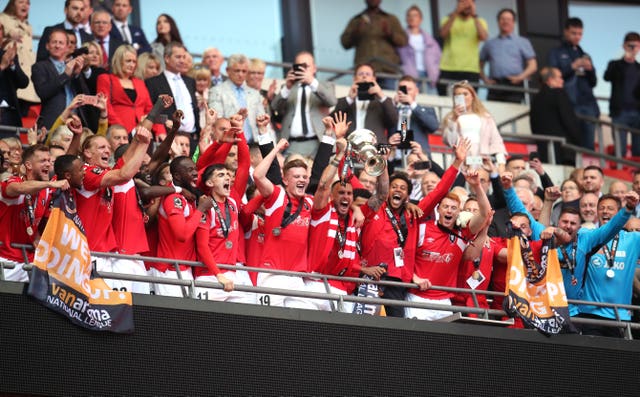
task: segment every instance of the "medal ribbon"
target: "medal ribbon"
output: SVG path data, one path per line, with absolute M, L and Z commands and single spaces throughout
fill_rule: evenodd
M 215 199 L 212 199 L 213 207 L 216 214 L 216 218 L 217 218 L 224 237 L 227 238 L 229 233 L 230 225 L 230 211 L 228 202 L 225 198 L 225 212 L 226 218 L 223 218 L 221 211 Z
M 406 241 L 405 233 L 407 233 L 406 220 L 404 216 L 404 212 L 401 212 L 400 217 L 400 224 L 391 211 L 388 206 L 385 208 L 385 212 L 390 221 L 397 236 L 398 245 L 399 244 L 403 249 Z
M 576 252 L 577 254 L 576 241 L 571 244 L 571 256 L 567 251 L 565 246 L 561 246 L 560 249 L 563 255 L 563 259 L 562 263 L 565 268 L 569 269 L 573 276 L 576 265 Z
M 613 239 L 612 246 L 611 250 L 610 251 L 606 244 L 603 247 L 604 254 L 607 261 L 607 266 L 611 269 L 613 268 L 614 264 L 615 257 L 619 240 L 619 234 L 616 234 L 615 238 Z
M 339 220 L 338 223 L 336 233 L 336 240 L 338 241 L 339 249 L 342 252 L 346 243 L 347 228 L 349 223 L 349 215 L 347 214 L 345 218 L 344 231 L 344 235 L 342 232 Z
M 540 263 L 535 262 L 529 241 L 525 236 L 519 235 L 518 239 L 520 243 L 522 260 L 526 267 L 527 271 L 527 278 L 530 282 L 534 283 L 540 280 L 546 274 L 548 254 L 552 239 L 544 240 L 541 250 L 541 258 Z
M 291 198 L 287 196 L 288 200 L 287 206 L 286 206 L 281 223 L 281 228 L 285 228 L 290 224 L 300 215 L 303 205 L 306 207 L 306 203 L 303 197 L 299 202 L 299 204 L 295 213 L 291 215 L 292 202 Z

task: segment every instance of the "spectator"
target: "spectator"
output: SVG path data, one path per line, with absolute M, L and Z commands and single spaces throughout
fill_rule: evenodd
M 156 28 L 157 38 L 150 44 L 153 54 L 159 58 L 162 64 L 162 69 L 164 69 L 165 46 L 166 46 L 170 43 L 175 42 L 183 44 L 179 30 L 175 21 L 172 17 L 167 14 L 162 14 L 157 18 Z
M 118 148 L 125 145 L 129 143 L 128 131 L 122 125 L 114 124 L 109 127 L 107 131 L 106 138 L 110 146 L 111 153 L 115 153 Z M 113 163 L 115 164 L 115 160 Z
M 206 65 L 209 69 L 211 73 L 211 86 L 215 86 L 227 80 L 227 76 L 221 73 L 221 67 L 224 62 L 224 58 L 220 51 L 216 48 L 207 48 L 203 53 L 202 63 Z
M 155 103 L 160 96 L 168 94 L 174 98 L 174 103 L 170 106 L 161 112 L 170 117 L 178 108 L 183 112 L 184 116 L 181 121 L 178 131 L 190 134 L 191 146 L 194 150 L 197 144 L 200 127 L 198 122 L 199 118 L 199 114 L 195 92 L 195 81 L 191 78 L 183 75 L 188 71 L 185 61 L 187 52 L 185 48 L 181 43 L 173 42 L 166 45 L 164 58 L 165 66 L 165 71 L 157 76 L 150 78 L 145 81 L 152 103 Z
M 47 206 L 49 189 L 69 189 L 69 183 L 65 180 L 49 181 L 49 174 L 51 167 L 49 149 L 43 145 L 34 145 L 25 150 L 23 164 L 26 171 L 24 178 L 19 176 L 12 176 L 0 183 L 0 221 L 5 226 L 1 228 L 0 261 L 16 265 L 13 269 L 4 269 L 4 279 L 11 281 L 29 281 L 28 273 L 22 268 L 25 258 L 21 249 L 11 247 L 12 243 L 32 245 L 39 237 L 39 225 Z M 27 250 L 26 255 L 29 262 L 33 261 L 33 251 Z
M 240 54 L 234 54 L 229 57 L 227 61 L 227 72 L 229 79 L 218 85 L 211 88 L 209 94 L 209 107 L 217 111 L 219 116 L 227 118 L 237 113 L 242 108 L 247 109 L 247 116 L 244 121 L 244 132 L 247 142 L 250 144 L 257 140 L 258 135 L 256 121 L 256 117 L 265 113 L 260 93 L 247 85 L 246 81 L 248 73 L 248 66 L 249 62 L 247 56 Z
M 473 164 L 475 168 L 482 165 L 482 157 L 495 155 L 498 166 L 503 170 L 506 159 L 507 152 L 502 139 L 493 118 L 485 108 L 478 97 L 474 88 L 466 81 L 456 83 L 453 87 L 454 109 L 442 119 L 443 141 L 450 146 L 456 145 L 460 138 L 467 138 L 472 142 L 472 146 L 467 157 L 467 164 Z M 457 97 L 462 99 L 454 99 Z
M 536 55 L 529 40 L 514 33 L 516 14 L 512 9 L 503 9 L 496 15 L 500 32 L 498 37 L 488 40 L 484 45 L 480 53 L 480 74 L 484 82 L 489 85 L 496 84 L 518 87 L 523 87 L 523 82 L 536 72 L 537 68 Z M 489 100 L 519 103 L 523 100 L 523 92 L 516 92 L 490 89 L 487 98 Z M 490 63 L 489 77 L 485 76 L 483 71 L 486 61 Z
M 583 22 L 578 18 L 569 18 L 565 23 L 563 32 L 564 40 L 560 46 L 550 50 L 548 57 L 548 66 L 557 68 L 561 71 L 565 89 L 573 106 L 574 111 L 579 115 L 597 118 L 601 115 L 593 91 L 597 81 L 597 77 L 591 59 L 579 45 L 583 32 Z M 581 139 L 580 143 L 582 147 L 593 150 L 595 142 L 595 126 L 592 122 L 580 120 Z
M 50 128 L 58 116 L 72 100 L 76 93 L 82 93 L 75 83 L 77 83 L 80 73 L 90 74 L 90 71 L 83 71 L 84 65 L 84 56 L 79 56 L 70 60 L 65 60 L 67 48 L 67 37 L 65 31 L 58 29 L 48 32 L 48 41 L 46 48 L 49 58 L 35 63 L 32 68 L 32 80 L 37 93 L 42 102 L 42 106 L 39 125 Z M 83 3 L 71 0 L 74 3 Z
M 427 107 L 420 105 L 415 101 L 419 93 L 419 89 L 413 77 L 409 76 L 403 76 L 400 80 L 394 101 L 398 110 L 398 123 L 395 131 L 401 132 L 403 128 L 402 123 L 406 123 L 405 127 L 407 131 L 411 131 L 413 140 L 419 144 L 426 154 L 431 161 L 431 151 L 428 138 L 428 134 L 433 133 L 437 130 L 439 125 L 434 107 Z
M 633 191 L 634 191 L 640 195 L 640 170 L 635 170 L 633 173 L 633 180 L 632 185 Z M 635 215 L 636 217 L 640 218 L 640 204 L 636 209 Z
M 297 54 L 294 61 L 294 67 L 288 71 L 285 82 L 281 89 L 272 102 L 272 106 L 283 119 L 280 133 L 282 138 L 287 139 L 290 144 L 289 151 L 307 156 L 311 156 L 315 154 L 323 138 L 324 128 L 322 120 L 329 108 L 336 105 L 337 101 L 335 97 L 333 84 L 325 82 L 319 82 L 315 75 L 316 67 L 313 55 L 305 51 Z
M 33 34 L 32 27 L 28 21 L 30 6 L 30 0 L 10 0 L 0 15 L 0 23 L 4 28 L 5 36 L 10 38 L 17 43 L 17 53 L 20 67 L 27 76 L 29 81 L 28 87 L 17 89 L 17 96 L 19 100 L 24 102 L 20 107 L 21 112 L 26 113 L 27 108 L 22 106 L 41 102 L 35 91 L 31 78 L 31 69 L 35 61 L 35 54 L 33 50 Z
M 95 11 L 91 17 L 91 27 L 93 35 L 102 48 L 103 62 L 107 65 L 107 69 L 111 65 L 111 61 L 118 47 L 125 43 L 122 40 L 116 37 L 111 34 L 112 29 L 111 15 L 105 11 Z
M 0 124 L 10 126 L 21 127 L 22 123 L 20 105 L 16 92 L 18 88 L 26 88 L 29 83 L 29 78 L 22 70 L 17 52 L 17 43 L 11 39 L 5 42 L 5 30 L 3 25 L 0 25 L 0 43 L 4 43 L 0 50 Z M 0 138 L 13 135 L 14 133 L 2 131 L 0 134 Z
M 579 202 L 579 208 L 580 214 L 582 221 L 582 227 L 584 227 L 592 229 L 597 227 L 598 220 L 597 217 L 597 209 L 598 195 L 592 192 L 584 192 Z
M 583 175 L 583 181 L 582 186 L 584 191 L 594 193 L 599 197 L 602 195 L 602 188 L 604 185 L 604 174 L 601 168 L 594 165 L 589 166 L 585 167 Z
M 90 18 L 94 11 L 92 4 L 92 0 L 83 0 L 84 6 L 84 11 L 82 14 L 82 19 L 78 26 L 82 30 L 88 34 L 92 34 L 90 24 Z
M 406 11 L 406 22 L 407 24 L 406 33 L 408 37 L 408 45 L 402 47 L 397 50 L 400 57 L 403 69 L 403 73 L 416 79 L 428 77 L 429 81 L 429 87 L 435 88 L 440 72 L 439 68 L 441 55 L 441 50 L 437 41 L 430 35 L 422 30 L 421 26 L 423 18 L 422 12 L 418 6 L 414 5 Z
M 368 64 L 361 64 L 355 68 L 353 78 L 353 83 L 347 96 L 339 99 L 338 100 L 333 113 L 342 112 L 347 114 L 347 118 L 350 123 L 348 134 L 355 130 L 365 128 L 370 130 L 375 133 L 378 143 L 387 143 L 387 134 L 395 130 L 397 126 L 397 112 L 392 100 L 385 95 L 376 81 L 376 77 L 375 72 L 372 66 Z M 358 88 L 363 86 L 363 90 Z
M 478 82 L 480 78 L 479 55 L 479 44 L 488 38 L 487 22 L 477 16 L 475 0 L 458 0 L 455 10 L 441 21 L 440 35 L 443 39 L 444 43 L 440 65 L 440 79 L 460 80 L 464 79 L 472 82 Z M 437 87 L 439 95 L 446 96 L 448 83 L 439 83 Z
M 111 32 L 111 36 L 123 42 L 123 43 L 132 45 L 138 54 L 151 51 L 151 47 L 148 42 L 144 32 L 140 27 L 129 24 L 128 19 L 132 11 L 131 0 L 114 0 L 112 7 L 113 20 Z
M 630 192 L 629 186 L 624 182 L 619 180 L 615 180 L 610 184 L 608 194 L 612 195 L 616 197 L 620 200 L 622 206 L 626 205 L 625 199 L 626 193 Z
M 397 73 L 399 69 L 400 59 L 397 53 L 397 49 L 407 45 L 408 39 L 399 21 L 396 17 L 381 10 L 380 6 L 381 0 L 366 0 L 367 9 L 351 19 L 341 36 L 341 44 L 346 50 L 355 47 L 354 64 L 370 63 L 376 73 L 382 72 L 387 73 Z M 395 78 L 379 78 L 379 85 L 386 89 L 393 89 L 395 85 Z
M 85 31 L 80 25 L 84 17 L 85 9 L 85 5 L 83 0 L 65 0 L 64 12 L 66 17 L 64 21 L 56 25 L 46 27 L 43 32 L 39 41 L 38 45 L 36 61 L 41 61 L 49 59 L 49 50 L 47 46 L 50 34 L 55 30 L 64 30 L 69 29 L 74 31 L 76 38 L 76 47 L 78 47 L 85 42 L 93 40 L 93 36 Z M 65 39 L 65 46 L 67 42 Z
M 542 135 L 553 135 L 565 138 L 569 144 L 581 145 L 580 126 L 569 97 L 564 89 L 564 81 L 560 70 L 553 67 L 545 67 L 539 72 L 542 83 L 541 91 L 532 98 L 530 110 L 530 124 L 532 133 Z M 560 143 L 554 143 L 555 161 L 560 164 L 571 165 L 575 163 L 575 152 L 565 148 Z M 541 161 L 545 163 L 550 162 L 547 142 L 538 142 L 537 146 Z
M 123 126 L 127 131 L 131 132 L 152 108 L 152 102 L 144 82 L 133 75 L 136 67 L 137 57 L 135 48 L 129 45 L 121 45 L 113 55 L 111 65 L 111 73 L 98 76 L 97 90 L 107 97 L 109 125 L 118 124 Z
M 266 64 L 263 60 L 256 58 L 251 58 L 249 61 L 248 75 L 247 80 L 247 85 L 252 88 L 258 91 L 262 97 L 263 106 L 264 106 L 266 114 L 273 115 L 272 122 L 281 122 L 281 116 L 271 108 L 271 103 L 276 95 L 275 92 L 277 87 L 277 83 L 276 79 L 273 79 L 267 90 L 262 89 L 266 68 Z
M 638 129 L 640 125 L 639 99 L 640 95 L 640 64 L 635 60 L 640 48 L 640 35 L 636 32 L 630 32 L 625 35 L 623 43 L 624 54 L 621 59 L 609 61 L 603 80 L 611 82 L 611 97 L 609 103 L 609 115 L 614 123 Z M 628 131 L 621 129 L 618 135 L 618 144 L 621 149 L 620 154 L 624 157 L 626 153 Z M 631 152 L 633 156 L 640 156 L 640 135 L 632 134 Z
M 163 69 L 163 63 L 160 58 L 153 53 L 144 53 L 139 55 L 136 69 L 135 73 L 135 77 L 142 80 L 146 80 L 159 75 Z
M 580 204 L 580 200 L 582 196 L 582 189 L 573 179 L 565 179 L 560 186 L 560 194 L 561 200 L 553 205 L 549 225 L 558 225 L 560 214 L 564 208 L 574 208 L 579 214 Z M 546 222 L 540 221 L 544 223 Z
M 198 120 L 201 130 L 206 126 L 206 114 L 208 103 L 208 96 L 211 85 L 211 72 L 204 64 L 197 64 L 186 74 L 190 77 L 195 80 L 196 94 L 196 99 L 199 111 L 199 120 Z

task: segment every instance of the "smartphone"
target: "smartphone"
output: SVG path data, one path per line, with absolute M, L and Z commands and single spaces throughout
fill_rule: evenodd
M 71 58 L 75 58 L 81 55 L 85 55 L 89 53 L 89 51 L 87 47 L 80 47 L 73 51 L 71 55 L 70 56 Z
M 86 105 L 96 106 L 98 101 L 98 100 L 97 96 L 93 95 L 84 95 L 83 98 L 83 104 Z
M 454 105 L 457 106 L 462 106 L 463 108 L 463 112 L 465 112 L 467 111 L 465 101 L 465 96 L 463 95 L 455 95 L 454 98 Z
M 413 163 L 413 166 L 414 170 L 428 170 L 431 168 L 430 161 L 428 160 L 424 161 L 418 161 Z
M 304 72 L 305 69 L 307 65 L 305 63 L 302 63 L 298 64 L 293 64 L 293 71 L 296 72 Z
M 538 152 L 534 151 L 529 154 L 529 158 L 530 162 L 531 160 L 540 159 L 540 156 Z
M 398 91 L 406 95 L 407 93 L 408 95 L 407 86 L 403 85 L 398 87 Z
M 168 116 L 165 114 L 159 114 L 152 120 L 154 124 L 162 124 L 164 125 L 168 119 Z
M 375 84 L 371 82 L 359 82 L 361 83 L 357 83 L 357 98 L 360 100 L 369 100 L 373 99 L 374 96 L 368 93 L 368 90 Z

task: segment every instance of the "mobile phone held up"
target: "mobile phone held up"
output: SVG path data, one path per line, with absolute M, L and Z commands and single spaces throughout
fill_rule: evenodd
M 464 95 L 455 95 L 454 98 L 454 104 L 457 108 L 457 106 L 462 106 L 463 110 L 463 113 L 466 113 L 467 109 L 466 108 L 465 99 Z
M 375 97 L 373 95 L 368 93 L 368 90 L 375 84 L 371 82 L 359 82 L 361 83 L 357 83 L 357 98 L 360 100 L 371 100 Z

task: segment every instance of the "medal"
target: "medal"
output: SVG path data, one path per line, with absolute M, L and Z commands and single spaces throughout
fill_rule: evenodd
M 26 231 L 29 236 L 33 236 L 34 232 L 33 233 L 33 228 L 30 226 L 29 225 L 26 229 Z
M 150 219 L 148 214 L 144 213 L 143 216 L 143 222 L 146 224 L 148 224 L 149 220 Z
M 575 286 L 576 286 L 578 282 L 577 283 L 577 279 L 576 277 L 572 275 L 571 282 L 572 285 Z
M 472 277 L 474 280 L 478 280 L 480 279 L 480 275 L 479 270 L 478 272 L 477 270 L 472 273 Z
M 272 233 L 275 237 L 278 237 L 279 236 L 281 232 L 281 228 L 277 227 L 275 228 L 273 228 Z
M 232 250 L 233 245 L 232 241 L 227 240 L 226 242 L 225 240 L 225 247 L 230 250 L 231 248 Z
M 338 256 L 338 258 L 342 259 L 344 255 L 342 250 L 339 250 L 337 254 Z
M 612 270 L 614 269 L 608 269 L 606 272 L 606 276 L 609 278 L 614 278 L 615 274 L 616 273 Z

